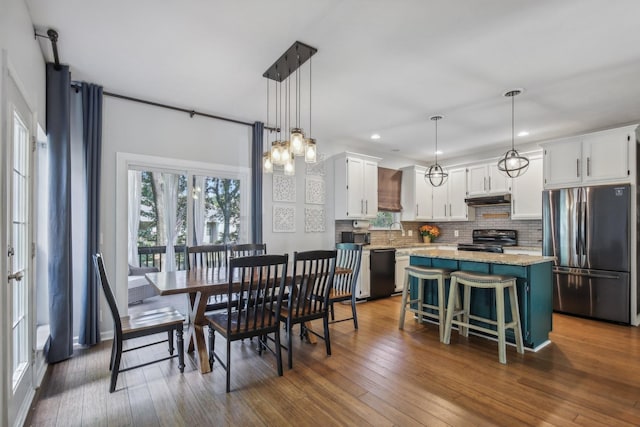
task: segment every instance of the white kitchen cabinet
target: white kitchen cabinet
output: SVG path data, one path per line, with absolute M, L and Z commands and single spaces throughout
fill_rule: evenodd
M 396 260 L 395 267 L 395 291 L 400 293 L 403 289 L 404 285 L 405 272 L 405 268 L 409 266 L 410 256 L 408 255 L 402 255 L 400 256 L 396 255 L 395 262 Z
M 541 152 L 534 154 L 525 154 L 529 159 L 530 162 L 527 170 L 522 176 L 512 179 L 511 219 L 542 219 L 542 202 L 543 180 L 543 157 Z
M 626 127 L 598 132 L 541 144 L 544 149 L 544 188 L 553 188 L 586 185 L 614 182 L 628 182 L 631 178 L 629 159 L 631 141 L 635 139 L 635 125 Z
M 335 219 L 372 219 L 377 216 L 378 194 L 378 162 L 382 159 L 354 153 L 344 153 L 337 156 L 334 161 L 335 175 Z
M 370 251 L 367 250 L 362 252 L 360 271 L 356 284 L 356 298 L 361 299 L 368 298 L 370 295 Z
M 510 191 L 507 177 L 499 171 L 497 166 L 498 160 L 495 162 L 475 165 L 467 167 L 467 191 L 469 197 L 475 197 L 496 194 L 504 194 Z
M 468 207 L 465 202 L 467 191 L 467 187 L 466 168 L 449 169 L 449 176 L 445 184 L 439 187 L 433 187 L 433 220 L 444 221 L 467 221 L 474 218 L 474 208 Z
M 401 169 L 403 170 L 402 178 L 401 201 L 403 208 L 401 215 L 401 221 L 418 221 L 431 220 L 433 217 L 432 202 L 432 186 L 425 180 L 424 176 L 426 168 L 418 166 L 412 166 Z

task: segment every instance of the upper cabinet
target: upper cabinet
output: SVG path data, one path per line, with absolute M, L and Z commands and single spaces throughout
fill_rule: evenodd
M 467 191 L 469 197 L 473 197 L 497 194 L 504 194 L 510 192 L 509 182 L 508 178 L 498 170 L 497 163 L 497 159 L 495 162 L 469 166 L 467 169 Z
M 380 158 L 347 152 L 337 156 L 334 161 L 335 175 L 335 219 L 372 219 L 377 216 L 378 202 L 378 163 Z
M 467 191 L 467 173 L 466 168 L 450 169 L 447 182 L 443 185 L 439 187 L 433 187 L 433 220 L 444 221 L 466 221 L 474 219 L 474 208 L 468 207 L 465 202 Z
M 635 141 L 635 125 L 599 132 L 541 144 L 544 149 L 544 188 L 552 188 L 585 185 L 613 182 L 624 182 L 629 180 L 631 175 L 629 159 L 631 141 Z
M 401 203 L 403 207 L 401 218 L 402 221 L 414 221 L 431 220 L 433 217 L 432 200 L 432 187 L 424 178 L 426 168 L 418 166 L 411 166 L 402 169 L 403 173 L 402 178 Z
M 512 179 L 511 219 L 542 219 L 542 213 L 543 170 L 543 157 L 541 152 L 533 154 L 525 154 L 529 159 L 529 166 L 526 172 L 522 176 Z

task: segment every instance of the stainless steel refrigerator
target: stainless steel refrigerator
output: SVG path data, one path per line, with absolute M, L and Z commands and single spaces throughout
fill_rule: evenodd
M 630 203 L 630 185 L 611 185 L 561 189 L 543 191 L 543 255 L 556 256 L 553 271 L 554 295 L 554 310 L 567 313 L 628 324 L 630 320 L 630 272 L 631 268 Z

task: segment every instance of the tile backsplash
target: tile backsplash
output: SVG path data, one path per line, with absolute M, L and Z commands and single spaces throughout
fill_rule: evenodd
M 497 205 L 495 206 L 484 206 L 475 208 L 475 220 L 460 222 L 429 222 L 437 225 L 441 230 L 441 236 L 435 241 L 442 243 L 472 243 L 472 229 L 512 229 L 518 232 L 518 246 L 542 247 L 542 220 L 510 220 L 510 205 Z M 371 230 L 371 245 L 400 245 L 418 243 L 423 241 L 417 230 L 424 222 L 402 221 L 404 231 L 413 230 L 413 236 L 409 237 L 406 232 L 403 238 L 399 230 L 390 231 L 384 230 Z M 353 231 L 352 221 L 344 220 L 335 221 L 336 242 L 340 242 L 342 231 Z M 456 229 L 460 235 L 455 237 Z

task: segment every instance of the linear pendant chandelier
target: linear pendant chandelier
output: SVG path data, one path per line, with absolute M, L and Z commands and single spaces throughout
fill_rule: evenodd
M 266 144 L 271 149 L 263 153 L 263 171 L 270 174 L 276 169 L 282 169 L 285 175 L 295 175 L 295 156 L 304 156 L 306 163 L 315 163 L 317 158 L 316 140 L 311 136 L 311 98 L 312 90 L 311 58 L 318 50 L 297 40 L 278 60 L 265 71 L 263 75 L 267 80 L 267 114 L 266 123 L 271 129 L 267 135 Z M 308 131 L 306 136 L 301 124 L 302 106 L 301 89 L 302 81 L 300 67 L 309 59 L 309 78 L 308 82 L 309 94 L 309 110 Z M 273 105 L 270 103 L 271 81 L 274 81 L 275 95 Z M 271 109 L 275 112 L 275 126 L 270 126 L 269 121 Z M 269 141 L 272 133 L 275 134 L 273 141 Z M 293 83 L 294 89 L 290 88 Z

